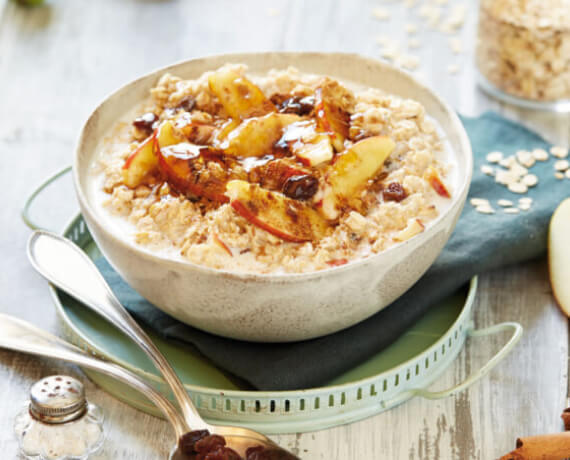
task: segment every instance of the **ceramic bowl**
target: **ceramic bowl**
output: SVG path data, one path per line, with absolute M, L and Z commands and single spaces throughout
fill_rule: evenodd
M 362 321 L 388 305 L 413 285 L 435 260 L 452 232 L 465 201 L 472 173 L 472 154 L 469 141 L 462 125 L 454 111 L 430 90 L 409 75 L 385 63 L 352 54 L 324 53 L 273 53 L 264 53 L 223 55 L 185 61 L 153 72 L 126 85 L 106 98 L 93 112 L 82 129 L 74 157 L 74 181 L 82 213 L 95 240 L 104 255 L 125 280 L 144 297 L 160 309 L 183 322 L 214 334 L 250 341 L 277 342 L 304 340 L 332 333 Z M 263 74 L 273 68 L 285 68 L 292 65 L 304 72 L 326 75 L 367 86 L 383 89 L 390 93 L 419 101 L 442 128 L 457 162 L 460 186 L 454 192 L 450 206 L 419 235 L 376 255 L 341 266 L 310 273 L 294 274 L 243 274 L 214 269 L 154 254 L 108 229 L 87 192 L 87 185 L 91 179 L 90 168 L 97 153 L 97 144 L 119 118 L 142 101 L 163 73 L 169 72 L 184 78 L 196 78 L 205 71 L 215 69 L 228 62 L 248 64 L 251 74 Z

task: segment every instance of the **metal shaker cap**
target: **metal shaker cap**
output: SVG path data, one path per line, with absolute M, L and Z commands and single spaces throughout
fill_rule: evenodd
M 76 419 L 84 415 L 87 409 L 87 403 L 83 384 L 75 378 L 61 375 L 56 375 L 44 378 L 37 382 L 31 387 L 30 396 L 30 414 L 36 419 L 42 422 L 50 424 L 59 424 L 68 422 Z

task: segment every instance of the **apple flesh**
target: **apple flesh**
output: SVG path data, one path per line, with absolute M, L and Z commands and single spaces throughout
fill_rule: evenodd
M 566 198 L 558 207 L 551 218 L 549 229 L 548 242 L 548 256 L 550 280 L 554 296 L 558 304 L 562 311 L 566 316 L 570 316 L 570 198 Z
M 299 201 L 288 198 L 282 194 L 264 189 L 257 185 L 239 180 L 228 181 L 226 194 L 229 198 L 231 205 L 236 212 L 256 226 L 286 241 L 299 243 L 321 239 L 327 231 L 329 224 L 311 207 Z
M 228 155 L 244 157 L 257 157 L 262 156 L 271 152 L 276 142 L 280 139 L 283 130 L 286 126 L 299 120 L 299 116 L 288 114 L 271 113 L 264 116 L 250 118 L 244 121 L 235 129 L 227 134 L 226 141 L 220 146 Z
M 262 115 L 276 111 L 274 104 L 266 97 L 259 87 L 245 77 L 234 71 L 229 69 L 222 69 L 211 74 L 208 80 L 209 88 L 216 96 L 228 114 L 235 119 L 243 119 Z
M 158 159 L 155 154 L 156 130 L 152 135 L 147 138 L 126 160 L 121 171 L 124 184 L 130 188 L 134 188 L 142 184 L 149 173 L 155 170 L 158 165 Z
M 387 157 L 391 154 L 395 147 L 394 141 L 387 136 L 374 136 L 362 140 L 356 143 L 343 154 L 338 156 L 330 171 L 325 178 L 325 184 L 318 203 L 319 209 L 325 218 L 332 220 L 337 219 L 340 214 L 342 204 L 353 197 L 365 187 L 368 181 L 378 173 Z
M 320 135 L 312 142 L 306 143 L 297 142 L 292 144 L 291 149 L 298 159 L 303 165 L 313 167 L 331 161 L 334 155 L 333 150 L 329 136 L 324 135 Z
M 317 88 L 315 92 L 316 101 L 315 108 L 315 112 L 319 126 L 322 130 L 330 136 L 331 142 L 337 152 L 344 151 L 344 142 L 349 133 L 349 123 L 350 121 L 349 114 L 342 109 L 335 96 L 336 91 L 334 86 L 329 84 L 322 87 Z

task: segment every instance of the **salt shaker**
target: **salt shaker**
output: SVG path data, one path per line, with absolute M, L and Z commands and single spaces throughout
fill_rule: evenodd
M 104 440 L 103 415 L 100 409 L 86 400 L 83 383 L 73 378 L 66 376 L 49 376 L 35 383 L 30 389 L 30 401 L 22 411 L 17 415 L 14 426 L 21 452 L 25 458 L 36 460 L 83 460 L 87 458 L 101 447 Z

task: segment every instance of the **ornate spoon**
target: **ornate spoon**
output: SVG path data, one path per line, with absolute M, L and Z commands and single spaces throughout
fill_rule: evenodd
M 130 338 L 147 354 L 161 373 L 170 387 L 181 409 L 185 422 L 194 432 L 205 431 L 224 437 L 228 446 L 243 455 L 250 447 L 265 446 L 267 452 L 271 451 L 275 453 L 251 458 L 292 460 L 298 458 L 280 448 L 266 436 L 253 430 L 239 427 L 209 424 L 203 420 L 174 370 L 163 355 L 120 303 L 93 263 L 82 250 L 69 240 L 56 234 L 41 230 L 33 232 L 28 243 L 28 256 L 34 268 L 49 281 L 93 310 L 118 328 Z M 179 446 L 187 445 L 188 437 L 182 436 L 179 441 Z M 182 458 L 179 451 L 174 458 Z

